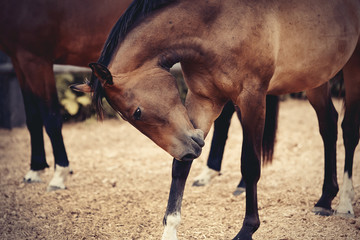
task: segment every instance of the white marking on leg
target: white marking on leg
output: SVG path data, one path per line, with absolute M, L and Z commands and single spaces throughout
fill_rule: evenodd
M 352 201 L 354 198 L 354 192 L 352 178 L 349 177 L 348 172 L 344 173 L 343 183 L 340 192 L 340 196 L 339 205 L 337 206 L 336 213 L 337 215 L 341 215 L 350 217 L 354 217 L 354 213 L 352 205 Z
M 70 170 L 69 166 L 65 167 L 62 167 L 58 165 L 56 165 L 54 175 L 48 186 L 47 190 L 49 191 L 61 189 L 66 189 L 65 183 L 66 179 L 70 172 Z
M 176 213 L 166 216 L 166 223 L 162 237 L 162 240 L 177 240 L 177 229 L 180 223 L 181 219 L 180 212 Z
M 33 170 L 29 170 L 25 176 L 24 179 L 25 182 L 33 183 L 34 182 L 39 182 L 43 181 L 41 179 L 41 174 L 45 171 L 43 170 L 39 170 L 35 171 Z
M 220 175 L 220 172 L 212 169 L 207 166 L 202 170 L 202 171 L 195 179 L 193 185 L 196 186 L 204 186 L 208 185 L 213 178 Z

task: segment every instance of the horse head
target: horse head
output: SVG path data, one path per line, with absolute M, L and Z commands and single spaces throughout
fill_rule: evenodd
M 112 75 L 109 69 L 103 65 L 98 63 L 91 63 L 90 66 L 94 74 L 101 84 L 101 86 L 104 96 L 111 106 L 123 119 L 127 121 L 175 158 L 179 160 L 192 160 L 200 156 L 204 142 L 204 135 L 203 131 L 194 127 L 190 120 L 185 107 L 181 101 L 177 86 L 176 79 L 167 71 L 161 67 L 150 67 L 144 66 L 132 72 L 124 74 L 116 74 Z M 92 92 L 97 91 L 88 83 L 72 86 L 74 90 L 85 92 Z

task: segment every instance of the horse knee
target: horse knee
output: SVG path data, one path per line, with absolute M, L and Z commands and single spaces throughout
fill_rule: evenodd
M 43 125 L 43 120 L 42 122 L 41 116 L 35 113 L 27 113 L 26 116 L 26 124 L 28 129 L 31 133 L 35 131 L 36 132 L 40 130 L 38 129 L 41 129 Z
M 332 108 L 332 109 L 329 113 L 325 123 L 319 123 L 319 130 L 321 135 L 323 139 L 331 140 L 332 142 L 336 142 L 337 138 L 337 134 L 338 132 L 337 130 L 338 114 L 335 109 Z
M 242 166 L 245 165 L 242 163 L 241 171 L 242 175 L 243 178 L 246 185 L 253 183 L 257 183 L 258 182 L 260 178 L 261 170 L 260 161 L 257 161 L 251 164 L 247 164 L 246 166 Z
M 356 147 L 359 141 L 359 123 L 356 124 L 356 123 L 349 121 L 345 121 L 345 120 L 342 122 L 343 136 L 345 146 L 350 146 L 348 147 L 354 148 Z
M 44 123 L 45 127 L 47 133 L 50 138 L 58 136 L 60 134 L 61 136 L 62 122 L 61 115 L 56 113 L 52 113 L 54 114 L 49 114 L 49 116 L 45 119 Z

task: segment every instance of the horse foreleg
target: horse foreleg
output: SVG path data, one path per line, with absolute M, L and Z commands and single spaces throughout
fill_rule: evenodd
M 41 173 L 43 173 L 45 168 L 48 168 L 49 166 L 46 161 L 45 151 L 44 147 L 43 130 L 43 122 L 40 113 L 38 109 L 37 103 L 33 94 L 30 90 L 28 83 L 25 77 L 26 76 L 16 58 L 12 58 L 12 62 L 18 79 L 21 87 L 26 117 L 26 124 L 30 134 L 31 152 L 31 158 L 30 169 L 24 177 L 24 182 L 41 182 Z
M 325 164 L 324 165 L 324 181 L 322 191 L 322 195 L 312 210 L 316 214 L 327 216 L 332 215 L 333 211 L 330 204 L 337 194 L 339 189 L 337 181 L 336 160 L 337 123 L 338 115 L 333 105 L 329 88 L 329 83 L 327 82 L 319 87 L 311 90 L 307 90 L 307 96 L 317 115 L 319 126 L 319 130 L 323 141 L 324 147 Z
M 70 173 L 69 163 L 62 135 L 62 117 L 60 113 L 59 105 L 57 98 L 57 94 L 55 99 L 51 106 L 42 105 L 42 115 L 44 120 L 44 124 L 46 132 L 50 139 L 52 145 L 54 158 L 55 162 L 55 167 L 54 175 L 49 184 L 47 190 L 49 191 L 61 189 L 66 189 L 65 183 L 67 177 Z
M 37 182 L 41 182 L 41 176 L 45 169 L 49 167 L 46 161 L 46 158 L 44 146 L 43 129 L 43 125 L 41 117 L 37 109 L 37 106 L 32 96 L 27 93 L 23 93 L 24 104 L 25 108 L 26 118 L 26 123 L 30 134 L 31 152 L 31 158 L 30 169 L 24 177 L 24 182 L 31 183 Z
M 339 206 L 338 204 L 335 214 L 348 217 L 354 217 L 354 211 L 352 205 L 352 201 L 354 197 L 354 191 L 352 179 L 353 167 L 353 161 L 355 149 L 359 141 L 360 104 L 360 100 L 359 98 L 356 104 L 346 102 L 346 107 L 344 119 L 342 123 L 344 144 L 345 146 L 345 161 L 343 181 L 340 192 Z
M 48 190 L 59 189 L 65 189 L 64 183 L 66 179 L 67 173 L 69 173 L 69 164 L 63 141 L 61 132 L 62 124 L 62 118 L 60 112 L 60 105 L 58 100 L 52 64 L 47 60 L 24 50 L 25 51 L 19 51 L 13 59 L 14 66 L 18 75 L 24 99 L 27 119 L 27 123 L 31 137 L 31 147 L 32 151 L 31 158 L 31 170 L 24 178 L 32 177 L 30 178 L 38 177 L 38 171 L 43 169 L 48 166 L 45 159 L 44 143 L 43 138 L 43 126 L 45 126 L 46 131 L 51 141 L 55 162 L 55 174 L 49 185 Z
M 261 95 L 260 92 L 256 93 L 251 93 L 246 91 L 241 94 L 237 103 L 240 109 L 242 116 L 243 138 L 243 142 L 241 160 L 241 170 L 243 178 L 246 184 L 246 209 L 245 218 L 241 229 L 234 239 L 241 240 L 248 239 L 252 239 L 252 234 L 259 228 L 260 224 L 257 201 L 257 183 L 260 177 L 261 166 L 260 162 L 261 158 L 261 149 L 262 137 L 264 129 L 265 119 L 265 94 Z
M 164 231 L 162 236 L 162 240 L 177 240 L 177 229 L 180 223 L 181 217 L 181 207 L 185 185 L 192 163 L 192 161 L 179 161 L 174 158 L 172 168 L 172 179 L 167 208 L 166 211 L 163 222 L 164 224 Z
M 345 161 L 343 181 L 340 192 L 340 196 L 339 205 L 337 206 L 336 213 L 338 215 L 349 217 L 354 217 L 354 211 L 352 206 L 352 202 L 354 195 L 354 191 L 352 179 L 353 167 L 354 153 L 359 141 L 360 113 L 360 45 L 359 43 L 353 55 L 343 69 L 345 90 L 345 115 L 342 123 L 343 135 L 345 150 Z

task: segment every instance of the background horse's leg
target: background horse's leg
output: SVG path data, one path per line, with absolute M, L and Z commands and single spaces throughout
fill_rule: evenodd
M 214 131 L 210 149 L 209 156 L 207 161 L 207 165 L 201 173 L 195 179 L 193 186 L 204 186 L 210 183 L 211 179 L 216 176 L 220 175 L 221 165 L 225 146 L 228 135 L 228 131 L 230 126 L 231 119 L 234 112 L 235 111 L 233 103 L 229 100 L 224 107 L 220 115 L 214 122 Z
M 214 131 L 210 149 L 209 156 L 207 161 L 207 165 L 200 174 L 196 177 L 194 181 L 193 186 L 205 186 L 209 184 L 212 179 L 220 174 L 221 166 L 223 158 L 224 150 L 232 117 L 235 110 L 234 105 L 231 100 L 225 104 L 225 105 L 220 115 L 214 122 Z M 242 178 L 233 193 L 236 196 L 242 194 L 245 190 L 245 184 Z M 240 113 L 238 110 L 238 116 L 240 121 Z
M 30 169 L 24 178 L 24 181 L 29 182 L 41 182 L 40 172 L 41 174 L 45 168 L 49 167 L 46 161 L 44 146 L 43 131 L 43 121 L 35 99 L 32 93 L 26 90 L 30 88 L 25 80 L 25 75 L 21 69 L 16 59 L 12 59 L 13 65 L 21 85 L 24 104 L 26 116 L 26 123 L 30 134 L 31 146 L 31 158 Z
M 162 238 L 164 240 L 177 240 L 177 228 L 180 223 L 181 217 L 181 207 L 182 201 L 186 180 L 188 176 L 192 163 L 192 161 L 179 161 L 174 158 L 172 168 L 172 180 L 167 207 L 163 222 L 165 227 Z
M 53 179 L 49 182 L 48 190 L 61 189 L 65 189 L 65 181 L 69 171 L 69 164 L 61 132 L 62 124 L 62 118 L 60 114 L 60 105 L 58 101 L 52 63 L 44 58 L 40 58 L 26 51 L 22 51 L 17 53 L 16 59 L 12 59 L 18 74 L 24 98 L 27 115 L 28 128 L 30 129 L 32 150 L 36 150 L 32 155 L 31 170 L 38 170 L 43 169 L 48 166 L 46 163 L 43 143 L 42 128 L 43 124 L 51 141 L 55 162 L 55 173 Z
M 259 91 L 250 92 L 246 91 L 242 92 L 237 102 L 237 106 L 239 106 L 241 113 L 241 120 L 243 131 L 243 140 L 241 160 L 241 172 L 246 185 L 246 209 L 245 218 L 241 229 L 234 239 L 240 240 L 248 239 L 252 239 L 252 234 L 257 230 L 260 225 L 259 215 L 258 215 L 257 192 L 257 183 L 260 177 L 261 165 L 261 145 L 265 122 L 265 116 L 266 94 Z
M 246 191 L 246 186 L 245 182 L 243 178 L 241 178 L 240 181 L 235 190 L 233 193 L 234 196 L 236 196 L 240 195 Z M 241 113 L 239 108 L 237 106 L 235 109 L 239 120 L 241 124 Z
M 331 203 L 337 194 L 339 189 L 337 181 L 336 160 L 337 127 L 338 115 L 333 105 L 328 82 L 321 86 L 306 92 L 307 96 L 317 115 L 319 124 L 319 130 L 323 141 L 324 147 L 325 164 L 324 167 L 324 180 L 321 197 L 315 205 L 312 211 L 317 214 L 328 216 L 332 214 Z
M 352 173 L 354 153 L 359 141 L 360 110 L 360 46 L 359 44 L 353 55 L 343 69 L 345 89 L 345 115 L 342 124 L 344 144 L 345 146 L 345 161 L 343 181 L 340 192 L 340 200 L 336 210 L 336 214 L 348 217 L 354 217 L 354 213 L 352 205 L 352 201 L 354 196 L 354 192 L 352 178 Z

